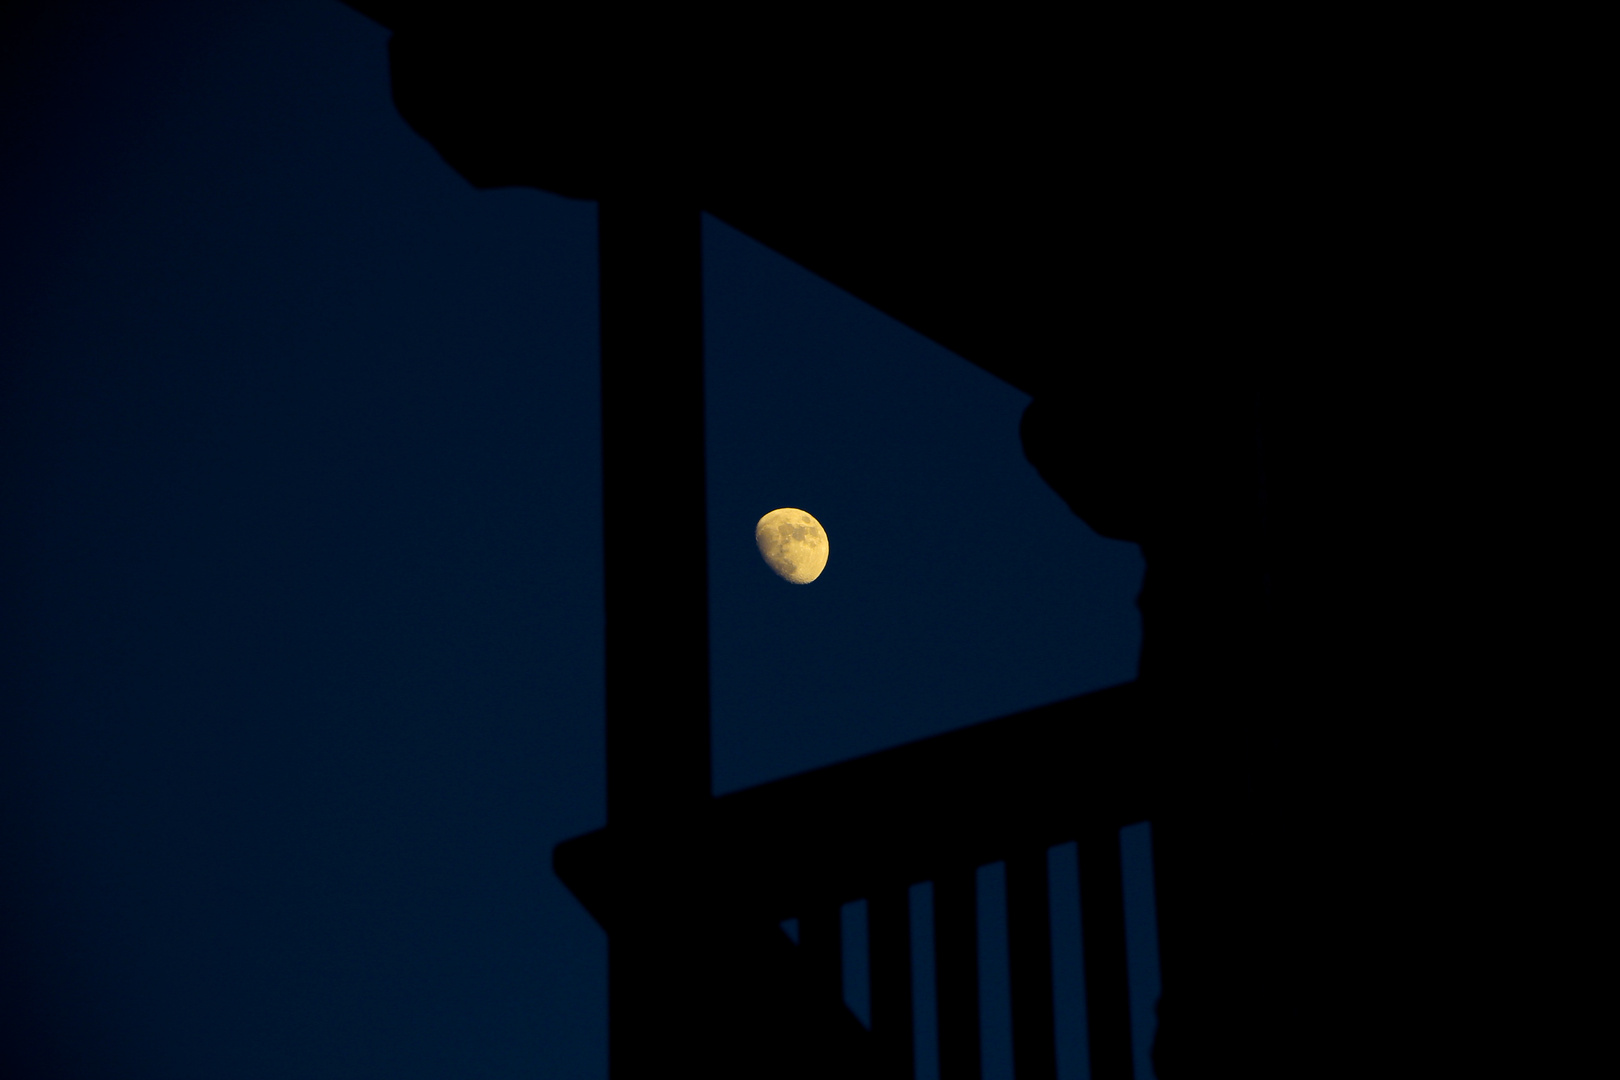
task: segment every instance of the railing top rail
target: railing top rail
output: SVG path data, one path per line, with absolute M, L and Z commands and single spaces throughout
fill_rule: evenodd
M 611 921 L 612 881 L 648 880 L 655 875 L 765 918 L 787 918 L 808 902 L 841 902 L 869 895 L 873 889 L 929 879 L 944 869 L 1004 859 L 1012 851 L 1064 842 L 1088 826 L 1118 826 L 1149 817 L 1160 773 L 1141 714 L 1141 691 L 1132 682 L 722 796 L 694 813 L 650 822 L 642 829 L 613 826 L 565 841 L 553 852 L 556 871 L 605 928 Z

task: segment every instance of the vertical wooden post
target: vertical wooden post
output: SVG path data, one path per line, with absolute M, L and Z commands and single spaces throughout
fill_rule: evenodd
M 934 884 L 934 917 L 940 1069 L 941 1080 L 980 1080 L 982 1073 L 980 1034 L 976 884 L 975 869 L 967 866 L 939 875 Z
M 700 807 L 711 795 L 700 214 L 695 207 L 637 197 L 603 198 L 599 208 L 607 699 L 607 815 L 610 826 Z
M 914 1040 L 910 908 L 909 889 L 904 883 L 883 885 L 868 898 L 872 1031 L 880 1063 L 893 1077 L 908 1078 L 914 1075 Z
M 802 954 L 812 996 L 831 1005 L 842 1006 L 844 1002 L 843 973 L 843 949 L 840 905 L 829 902 L 818 902 L 799 915 L 799 947 Z
M 1017 1080 L 1056 1080 L 1056 1058 L 1050 923 L 1050 897 L 1045 848 L 1033 847 L 1015 852 L 1006 860 L 1011 1004 L 1014 1069 Z
M 1085 997 L 1092 1077 L 1096 1080 L 1128 1080 L 1133 1074 L 1132 1038 L 1129 1005 L 1129 981 L 1125 941 L 1124 901 L 1119 829 L 1106 827 L 1089 827 L 1081 833 L 1077 843 Z
M 661 1076 L 702 1039 L 700 1010 L 711 998 L 703 982 L 701 912 L 682 909 L 688 892 L 675 859 L 677 833 L 667 827 L 711 798 L 700 216 L 696 206 L 679 199 L 629 193 L 603 196 L 599 204 L 606 671 L 607 814 L 609 827 L 642 837 L 613 889 L 621 904 L 609 944 L 610 1064 L 614 1080 Z

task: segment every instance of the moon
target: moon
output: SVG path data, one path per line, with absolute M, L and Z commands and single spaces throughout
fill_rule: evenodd
M 755 537 L 760 554 L 770 569 L 786 581 L 796 584 L 807 584 L 816 580 L 825 568 L 828 557 L 828 540 L 822 525 L 808 512 L 794 508 L 778 508 L 764 515 L 756 524 Z

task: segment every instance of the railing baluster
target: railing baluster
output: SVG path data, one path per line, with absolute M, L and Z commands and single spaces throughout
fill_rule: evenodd
M 818 903 L 804 910 L 799 919 L 799 942 L 812 995 L 817 999 L 843 1004 L 841 912 L 838 904 Z
M 975 871 L 970 867 L 943 873 L 934 882 L 934 915 L 940 1066 L 940 1080 L 981 1080 L 976 892 Z
M 902 884 L 878 889 L 868 898 L 868 907 L 872 1029 L 882 1067 L 897 1079 L 914 1077 L 914 1044 L 909 896 L 909 889 Z
M 1088 1035 L 1092 1080 L 1130 1080 L 1133 1072 L 1120 841 L 1118 828 L 1088 828 L 1077 837 L 1082 943 Z
M 1056 1068 L 1049 893 L 1046 850 L 1039 848 L 1018 851 L 1006 860 L 1011 1005 L 1014 1070 L 1017 1080 L 1056 1080 Z

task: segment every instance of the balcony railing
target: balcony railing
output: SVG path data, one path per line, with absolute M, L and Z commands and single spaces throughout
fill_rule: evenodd
M 854 1075 L 915 1076 L 909 888 L 920 881 L 933 883 L 935 970 L 941 1080 L 967 1080 L 981 1075 L 975 868 L 994 862 L 1006 863 L 1013 1057 L 1017 1080 L 1054 1080 L 1056 1068 L 1047 850 L 1075 841 L 1082 896 L 1080 913 L 1091 1073 L 1096 1080 L 1132 1075 L 1123 895 L 1118 830 L 1153 814 L 1151 755 L 1143 752 L 1142 690 L 1129 683 L 713 799 L 701 812 L 665 821 L 641 835 L 611 826 L 562 843 L 553 854 L 556 871 L 610 934 L 628 921 L 654 916 L 665 897 L 637 887 L 656 880 L 681 882 L 685 910 L 703 909 L 713 957 L 748 955 L 756 1006 L 809 1009 Z M 869 1033 L 842 1003 L 840 907 L 855 900 L 867 901 L 871 1013 Z M 714 1022 L 746 1024 L 716 999 Z M 793 946 L 778 924 L 790 918 L 799 922 L 799 945 Z

